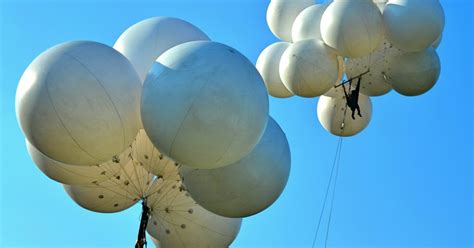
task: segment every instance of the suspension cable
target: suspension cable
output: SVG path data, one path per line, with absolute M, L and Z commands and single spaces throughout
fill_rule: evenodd
M 331 184 L 334 177 L 333 176 L 336 166 L 340 159 L 340 150 L 341 152 L 343 138 L 341 137 L 340 137 L 337 144 L 336 151 L 332 166 L 331 171 L 324 198 L 323 203 L 322 209 L 321 209 L 315 234 L 313 240 L 312 247 L 314 248 L 316 243 L 321 223 L 323 215 L 325 210 L 328 197 L 331 188 Z M 337 177 L 337 171 L 336 173 L 336 179 Z
M 339 153 L 337 159 L 336 167 L 336 171 L 332 193 L 332 197 L 330 205 L 329 215 L 326 232 L 325 245 L 324 247 L 326 248 L 327 246 L 328 239 L 329 235 L 331 221 L 332 219 L 332 215 L 334 203 L 335 196 L 336 194 L 337 182 L 339 173 L 340 161 L 342 149 L 342 137 L 341 139 L 341 143 L 339 149 Z

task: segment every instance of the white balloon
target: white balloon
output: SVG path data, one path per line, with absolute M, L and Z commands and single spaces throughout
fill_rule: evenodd
M 269 27 L 272 33 L 276 36 L 282 40 L 290 42 L 292 41 L 292 27 L 295 20 L 301 11 L 310 6 L 314 4 L 314 0 L 271 0 L 267 10 L 266 19 Z
M 395 57 L 391 67 L 387 74 L 389 81 L 394 89 L 400 94 L 408 96 L 415 96 L 423 94 L 432 88 L 435 84 L 439 77 L 441 68 L 440 60 L 434 48 L 429 48 L 424 51 L 409 53 L 404 53 Z
M 335 97 L 321 96 L 319 99 L 317 106 L 317 116 L 322 126 L 329 132 L 337 136 L 346 137 L 356 135 L 368 126 L 372 116 L 372 104 L 370 98 L 362 94 L 359 95 L 359 101 L 358 101 L 360 108 L 362 117 L 358 116 L 356 110 L 355 119 L 352 119 L 351 114 L 352 114 L 351 109 L 347 106 L 345 96 L 342 87 L 338 87 L 332 91 Z
M 163 54 L 150 72 L 144 84 L 141 109 L 144 128 L 150 139 L 159 150 L 179 163 L 198 168 L 207 169 L 221 167 L 240 160 L 253 149 L 262 135 L 268 118 L 268 96 L 263 80 L 251 62 L 236 50 L 220 43 L 203 41 L 195 41 L 176 46 Z
M 127 164 L 130 160 L 129 156 L 130 152 L 130 149 L 126 149 L 123 153 L 112 160 L 98 165 L 80 166 L 67 164 L 53 160 L 42 153 L 38 150 L 26 140 L 26 144 L 28 152 L 37 167 L 47 176 L 51 179 L 64 184 L 77 185 L 91 184 L 107 180 L 120 174 L 121 168 L 120 164 Z
M 284 53 L 280 62 L 280 75 L 283 82 L 290 91 L 299 96 L 306 97 L 314 97 L 322 95 L 330 89 L 336 81 L 339 73 L 337 55 L 332 49 L 328 47 L 320 40 L 304 40 L 292 44 Z
M 105 213 L 112 213 L 122 211 L 132 206 L 142 198 L 147 196 L 147 193 L 152 184 L 152 176 L 142 167 L 130 161 L 127 165 L 123 165 L 121 173 L 117 176 L 104 181 L 89 185 L 63 185 L 69 196 L 80 206 L 91 211 Z
M 390 0 L 385 7 L 383 15 L 387 37 L 391 43 L 405 51 L 410 52 L 421 51 L 427 48 L 434 43 L 437 38 L 441 35 L 444 28 L 445 17 L 443 9 L 438 0 Z
M 99 43 L 87 41 L 77 41 L 64 43 L 49 49 L 40 55 L 31 63 L 22 76 L 19 83 L 16 96 L 16 114 L 23 131 L 31 144 L 51 159 L 70 164 L 85 165 L 98 164 L 109 160 L 130 145 L 141 126 L 139 109 L 140 105 L 141 84 L 139 78 L 130 62 L 122 54 L 107 46 Z
M 386 80 L 386 75 L 392 64 L 395 57 L 403 53 L 402 51 L 394 46 L 386 40 L 384 40 L 380 47 L 366 57 L 356 58 L 347 60 L 346 71 L 348 78 L 353 78 L 365 72 L 370 69 L 369 73 L 362 76 L 360 91 L 362 94 L 370 96 L 380 96 L 386 94 L 391 91 L 392 87 Z M 354 80 L 355 83 L 357 80 Z
M 293 96 L 294 94 L 289 91 L 286 87 L 281 80 L 279 70 L 279 66 L 281 57 L 285 50 L 289 47 L 291 43 L 285 42 L 278 42 L 271 45 L 264 49 L 258 58 L 256 63 L 256 67 L 260 73 L 263 79 L 269 93 L 272 96 L 280 98 L 284 98 Z
M 142 166 L 149 172 L 155 175 L 159 178 L 163 178 L 165 180 L 180 180 L 178 169 L 179 164 L 163 154 L 154 146 L 143 129 L 139 131 L 139 132 L 135 140 L 132 144 L 131 152 L 133 160 L 138 163 Z
M 328 6 L 328 4 L 315 4 L 305 9 L 298 15 L 293 24 L 292 29 L 292 38 L 293 42 L 309 39 L 317 39 L 322 40 L 320 28 L 320 24 L 322 16 L 324 12 Z
M 345 73 L 346 68 L 345 64 L 345 60 L 344 57 L 340 56 L 337 56 L 338 68 L 338 74 L 337 79 L 334 84 L 335 85 L 339 85 L 343 81 Z M 330 88 L 330 89 L 323 94 L 327 96 L 332 94 L 333 90 L 333 87 Z
M 192 247 L 201 248 L 210 247 L 221 248 L 228 247 L 236 237 L 240 229 L 241 223 L 241 219 L 235 218 L 228 218 L 216 215 L 206 210 L 194 202 L 187 192 L 183 191 L 180 182 L 168 181 L 157 183 L 157 188 L 156 193 L 149 196 L 147 202 L 151 209 L 151 217 L 147 229 L 148 234 L 159 241 L 160 248 L 171 248 Z
M 251 216 L 260 212 L 269 207 L 281 194 L 287 182 L 289 176 L 291 159 L 288 142 L 284 133 L 276 122 L 270 117 L 264 134 L 260 141 L 250 154 L 238 162 L 222 168 L 207 170 L 194 169 L 184 166 L 180 167 L 180 173 L 186 188 L 196 202 L 208 210 L 219 215 L 234 218 Z
M 344 59 L 345 58 L 341 56 L 337 56 L 338 68 L 338 75 L 335 84 L 336 85 L 342 82 L 346 69 Z
M 159 56 L 169 49 L 175 46 L 186 42 L 200 40 L 209 40 L 208 36 L 198 28 L 190 23 L 180 19 L 171 17 L 154 17 L 142 21 L 133 25 L 124 32 L 115 43 L 114 48 L 128 58 L 135 68 L 143 84 L 145 78 L 153 63 Z
M 371 0 L 359 0 L 355 1 L 341 0 L 336 0 L 329 5 L 323 15 L 321 21 L 321 34 L 325 43 L 338 51 L 340 55 L 351 58 L 362 57 L 367 55 L 378 47 L 382 40 L 383 32 L 383 25 L 382 16 L 379 10 Z

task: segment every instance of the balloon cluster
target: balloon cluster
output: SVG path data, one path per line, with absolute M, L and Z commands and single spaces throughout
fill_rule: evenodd
M 16 97 L 16 114 L 25 136 L 28 152 L 40 170 L 50 178 L 63 184 L 68 195 L 79 205 L 92 211 L 110 213 L 125 210 L 141 200 L 150 214 L 147 230 L 159 247 L 227 247 L 235 238 L 240 228 L 242 218 L 259 213 L 271 205 L 281 194 L 287 182 L 290 169 L 290 152 L 285 133 L 268 114 L 268 95 L 263 80 L 251 62 L 235 49 L 220 43 L 210 41 L 207 35 L 187 21 L 169 17 L 156 17 L 139 22 L 128 29 L 120 36 L 113 47 L 90 41 L 67 42 L 51 48 L 41 54 L 28 66 L 20 80 Z
M 440 75 L 440 60 L 435 50 L 440 43 L 444 26 L 444 11 L 438 0 L 336 0 L 318 4 L 311 0 L 271 0 L 267 12 L 267 23 L 273 34 L 282 40 L 265 48 L 257 60 L 257 68 L 262 75 L 270 95 L 281 98 L 290 97 L 294 95 L 305 97 L 320 97 L 317 108 L 318 119 L 326 130 L 335 135 L 342 136 L 352 136 L 362 131 L 370 122 L 372 111 L 370 96 L 380 96 L 388 93 L 393 89 L 402 95 L 411 96 L 421 95 L 433 87 Z M 351 113 L 347 109 L 348 105 L 352 108 L 347 97 L 352 91 L 358 95 L 358 105 L 360 109 L 360 116 L 356 118 L 345 117 Z M 348 80 L 341 83 L 345 73 Z

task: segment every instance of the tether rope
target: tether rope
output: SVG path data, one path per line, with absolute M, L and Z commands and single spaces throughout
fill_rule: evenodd
M 332 197 L 330 205 L 329 216 L 326 232 L 325 245 L 324 247 L 327 247 L 328 238 L 329 236 L 330 226 L 332 218 L 333 207 L 334 205 L 334 201 L 336 193 L 337 181 L 339 173 L 339 167 L 342 149 L 342 138 L 340 138 L 339 154 L 338 155 L 336 165 L 336 172 L 335 176 L 333 189 L 332 193 Z
M 332 182 L 334 171 L 336 167 L 339 168 L 335 165 L 339 162 L 340 158 L 340 153 L 342 145 L 342 141 L 343 139 L 344 138 L 340 137 L 337 146 L 335 156 L 334 158 L 332 167 L 328 184 L 326 190 L 322 208 L 319 217 L 317 226 L 312 245 L 312 247 L 315 247 L 322 219 L 326 205 L 329 193 L 331 187 L 330 187 Z M 337 178 L 337 173 L 336 171 L 336 177 L 334 178 Z M 331 207 L 331 212 L 332 210 L 332 205 Z

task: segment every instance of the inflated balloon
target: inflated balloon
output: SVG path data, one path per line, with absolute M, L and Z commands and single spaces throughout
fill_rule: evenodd
M 241 223 L 241 219 L 235 218 L 228 218 L 216 215 L 206 210 L 194 202 L 187 192 L 185 192 L 179 182 L 169 181 L 159 182 L 157 192 L 148 197 L 147 202 L 151 209 L 151 215 L 147 230 L 148 234 L 158 240 L 160 247 L 167 248 L 203 247 L 224 248 L 229 246 L 236 237 L 240 229 Z
M 434 48 L 430 48 L 420 52 L 404 53 L 395 57 L 393 61 L 391 69 L 387 72 L 388 80 L 394 89 L 400 94 L 408 96 L 415 96 L 423 94 L 432 88 L 435 84 L 439 77 L 441 68 L 439 56 L 437 54 Z
M 372 96 L 380 96 L 386 94 L 391 91 L 392 87 L 386 80 L 386 74 L 391 68 L 395 57 L 403 53 L 402 51 L 394 46 L 386 40 L 384 40 L 380 47 L 366 57 L 348 59 L 346 65 L 346 73 L 348 78 L 353 78 L 370 70 L 367 74 L 363 75 L 361 81 L 360 92 L 365 95 Z M 357 79 L 353 80 L 356 84 Z
M 320 28 L 320 24 L 322 16 L 324 12 L 328 6 L 328 4 L 315 4 L 303 10 L 297 17 L 293 24 L 292 29 L 292 38 L 293 42 L 309 39 L 317 39 L 322 40 Z
M 251 153 L 238 162 L 222 168 L 207 170 L 194 169 L 184 166 L 180 167 L 180 173 L 186 188 L 196 202 L 208 210 L 219 215 L 233 218 L 250 216 L 258 213 L 269 207 L 281 194 L 285 186 L 289 176 L 291 160 L 289 146 L 285 135 L 277 123 L 270 117 L 267 126 L 263 136 L 260 141 Z
M 267 10 L 266 19 L 269 27 L 273 34 L 281 39 L 285 41 L 292 42 L 292 27 L 295 20 L 302 10 L 314 4 L 314 0 L 271 0 Z
M 322 95 L 332 87 L 336 81 L 339 73 L 337 56 L 332 49 L 326 46 L 322 41 L 312 39 L 297 42 L 291 45 L 283 54 L 280 63 L 280 75 L 283 82 L 290 91 L 299 96 L 306 97 L 314 97 Z
M 121 168 L 119 163 L 126 164 L 130 161 L 129 155 L 131 149 L 127 149 L 119 156 L 110 161 L 97 165 L 83 166 L 71 165 L 56 161 L 48 157 L 39 151 L 26 140 L 26 144 L 28 152 L 32 159 L 40 170 L 51 179 L 64 184 L 77 185 L 91 184 L 107 180 L 120 174 Z
M 152 179 L 150 174 L 140 166 L 131 161 L 126 165 L 122 166 L 121 174 L 108 180 L 88 185 L 64 185 L 64 187 L 69 196 L 80 206 L 91 211 L 105 213 L 112 213 L 122 211 L 130 207 L 140 200 L 144 196 L 151 184 Z
M 358 116 L 356 111 L 354 120 L 351 116 L 352 113 L 350 108 L 346 104 L 346 100 L 342 86 L 332 90 L 332 95 L 335 97 L 323 96 L 320 97 L 317 105 L 317 116 L 322 126 L 329 132 L 335 135 L 344 137 L 356 135 L 368 126 L 372 116 L 372 104 L 370 98 L 360 93 L 358 102 L 362 117 Z
M 431 46 L 442 33 L 444 26 L 445 18 L 443 9 L 438 0 L 390 0 L 385 7 L 383 14 L 383 17 L 385 25 L 386 34 L 390 42 L 404 51 L 410 52 L 421 51 Z
M 135 140 L 132 144 L 131 152 L 131 156 L 135 162 L 137 162 L 150 173 L 158 177 L 167 180 L 180 180 L 178 169 L 179 164 L 163 154 L 157 149 L 155 147 L 149 139 L 144 130 L 142 128 L 139 132 Z
M 204 41 L 196 41 L 182 44 L 170 49 L 161 56 L 150 72 L 144 84 L 141 109 L 143 125 L 146 132 L 153 144 L 162 152 L 177 162 L 195 168 L 210 169 L 224 166 L 239 160 L 248 154 L 255 146 L 262 135 L 268 119 L 268 97 L 264 82 L 256 69 L 244 56 L 234 49 L 220 43 Z
M 359 0 L 355 1 L 341 0 L 336 0 L 328 6 L 322 17 L 320 26 L 322 38 L 327 45 L 337 50 L 339 54 L 345 57 L 353 58 L 366 56 L 377 48 L 382 40 L 383 36 L 383 25 L 382 16 L 379 10 L 371 0 Z
M 256 63 L 256 67 L 260 73 L 263 79 L 269 93 L 272 96 L 280 98 L 284 98 L 293 96 L 294 94 L 289 91 L 286 87 L 281 80 L 280 76 L 279 67 L 281 57 L 284 52 L 291 44 L 287 42 L 278 42 L 271 45 L 264 49 L 258 58 Z
M 338 68 L 338 73 L 335 85 L 339 84 L 342 80 L 344 76 L 346 68 L 344 60 L 344 57 L 341 56 L 337 56 Z
M 175 46 L 186 42 L 200 40 L 209 40 L 209 37 L 199 29 L 190 23 L 180 19 L 171 17 L 154 17 L 142 21 L 128 28 L 119 38 L 113 47 L 128 58 L 135 68 L 143 83 L 154 61 L 162 54 L 169 49 Z
M 139 78 L 130 62 L 122 55 L 112 48 L 100 43 L 85 41 L 76 41 L 61 44 L 49 49 L 37 57 L 28 67 L 21 78 L 18 87 L 16 97 L 16 109 L 17 117 L 24 133 L 30 143 L 49 158 L 68 164 L 85 165 L 97 164 L 110 160 L 115 155 L 119 154 L 131 144 L 141 126 L 139 109 L 140 105 L 141 84 Z

